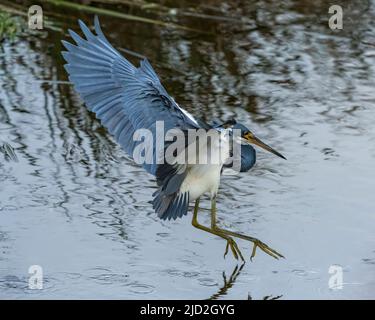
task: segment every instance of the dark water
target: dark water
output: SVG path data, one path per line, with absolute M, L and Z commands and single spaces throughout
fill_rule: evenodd
M 130 162 L 120 148 L 82 104 L 67 81 L 62 65 L 60 39 L 68 37 L 58 29 L 77 28 L 76 20 L 79 16 L 89 22 L 93 17 L 70 12 L 65 18 L 54 16 L 49 20 L 56 28 L 33 33 L 12 44 L 3 42 L 0 54 L 0 141 L 10 146 L 0 150 L 0 298 L 117 298 L 147 299 L 186 298 L 254 299 L 273 298 L 375 298 L 375 105 L 375 1 L 341 1 L 344 8 L 344 30 L 335 33 L 328 28 L 328 4 L 323 1 L 252 1 L 209 1 L 199 12 L 216 15 L 235 17 L 235 21 L 215 20 L 184 16 L 169 18 L 174 22 L 210 33 L 206 34 L 177 30 L 105 17 L 101 18 L 103 29 L 116 48 L 128 48 L 148 56 L 172 96 L 190 112 L 207 119 L 235 117 L 288 157 L 287 162 L 259 151 L 257 164 L 250 173 L 223 177 L 218 199 L 219 219 L 228 228 L 258 237 L 285 255 L 286 259 L 277 261 L 259 251 L 254 261 L 246 263 L 240 271 L 233 257 L 223 258 L 225 244 L 222 240 L 193 228 L 189 217 L 173 222 L 162 222 L 155 216 L 149 202 L 155 187 L 152 177 Z M 29 265 L 41 265 L 44 273 L 44 290 L 28 289 Z M 343 289 L 329 289 L 329 268 L 333 265 L 341 266 L 343 271 Z M 252 249 L 247 243 L 238 242 L 248 258 Z M 207 210 L 201 214 L 201 221 L 208 224 L 209 218 Z M 190 2 L 181 2 L 181 8 L 192 6 Z M 9 155 L 10 147 L 14 148 L 15 156 Z

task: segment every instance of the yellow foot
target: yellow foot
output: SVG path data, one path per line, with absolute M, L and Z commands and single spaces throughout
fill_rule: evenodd
M 237 244 L 232 238 L 228 237 L 227 239 L 227 243 L 224 255 L 224 259 L 225 258 L 228 252 L 229 247 L 230 247 L 233 254 L 236 260 L 240 257 L 241 260 L 244 261 L 245 261 L 243 256 Z
M 256 253 L 256 251 L 257 247 L 258 247 L 267 254 L 271 256 L 276 259 L 283 258 L 285 257 L 279 253 L 275 250 L 271 248 L 267 245 L 261 241 L 253 237 L 245 235 L 231 231 L 215 227 L 215 231 L 223 234 L 229 237 L 234 237 L 249 241 L 253 243 L 253 248 L 252 253 L 250 258 L 251 262 Z M 227 246 L 228 248 L 228 243 Z
M 253 239 L 255 240 L 252 240 L 253 244 L 253 248 L 252 253 L 250 259 L 252 261 L 256 253 L 256 251 L 257 247 L 258 247 L 267 254 L 275 258 L 275 259 L 284 258 L 284 256 L 279 253 L 275 250 L 271 248 L 267 245 L 261 241 L 257 239 Z

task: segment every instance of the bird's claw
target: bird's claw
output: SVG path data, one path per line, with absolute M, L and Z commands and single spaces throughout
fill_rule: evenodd
M 236 260 L 240 259 L 239 258 L 243 261 L 245 261 L 245 260 L 237 244 L 232 238 L 228 238 L 227 241 L 226 247 L 224 255 L 224 259 L 225 258 L 230 248 Z
M 256 248 L 258 247 L 267 254 L 271 256 L 276 259 L 282 258 L 286 258 L 284 256 L 279 253 L 275 250 L 271 248 L 260 240 L 257 239 L 253 241 L 253 246 L 252 253 L 250 258 L 251 262 L 255 256 L 256 252 Z
M 227 253 L 230 245 L 233 253 L 234 249 L 231 247 L 235 247 L 236 251 L 239 252 L 240 255 L 243 260 L 241 253 L 239 250 L 237 245 L 232 238 L 233 237 L 239 238 L 253 243 L 253 249 L 250 258 L 251 262 L 255 256 L 256 252 L 256 250 L 258 247 L 267 254 L 276 259 L 283 258 L 285 257 L 279 253 L 275 250 L 271 248 L 267 245 L 261 241 L 253 237 L 248 236 L 243 234 L 237 233 L 223 229 L 217 228 L 215 230 L 220 233 L 225 235 L 225 239 L 227 239 L 227 244 L 226 251 L 224 256 L 224 258 Z M 231 241 L 233 241 L 233 246 L 228 242 L 230 242 L 226 237 L 230 237 Z

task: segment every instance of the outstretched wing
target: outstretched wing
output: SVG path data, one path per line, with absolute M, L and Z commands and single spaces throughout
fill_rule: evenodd
M 156 121 L 163 121 L 165 133 L 170 129 L 177 128 L 184 130 L 191 128 L 199 128 L 200 124 L 186 111 L 179 107 L 172 97 L 168 94 L 147 59 L 142 60 L 138 69 L 119 53 L 108 41 L 101 30 L 98 18 L 95 16 L 95 36 L 81 20 L 79 24 L 86 39 L 81 38 L 78 34 L 71 30 L 68 31 L 76 43 L 76 46 L 66 41 L 61 41 L 68 51 L 61 52 L 67 63 L 65 67 L 69 75 L 69 79 L 74 85 L 75 90 L 79 93 L 89 110 L 95 113 L 97 117 L 127 153 L 132 157 L 134 149 L 139 142 L 133 140 L 133 133 L 139 129 L 149 129 L 156 138 Z M 157 171 L 156 160 L 151 163 L 146 163 L 142 166 L 150 173 L 156 175 Z M 154 143 L 153 156 L 157 157 Z
M 187 213 L 189 199 L 188 195 L 179 193 L 180 186 L 184 179 L 186 172 L 177 166 L 168 164 L 158 164 L 156 160 L 163 156 L 156 154 L 157 135 L 156 128 L 156 123 L 162 120 L 164 127 L 164 132 L 176 128 L 183 130 L 205 127 L 206 124 L 195 119 L 186 111 L 179 107 L 172 97 L 168 94 L 147 59 L 142 60 L 138 68 L 133 65 L 116 50 L 108 41 L 101 30 L 98 18 L 95 17 L 95 36 L 81 20 L 79 24 L 86 39 L 82 38 L 72 30 L 68 30 L 76 44 L 62 41 L 67 51 L 61 52 L 67 63 L 65 67 L 69 75 L 69 79 L 74 85 L 75 90 L 79 93 L 89 110 L 95 113 L 97 117 L 131 158 L 135 148 L 140 142 L 133 139 L 134 133 L 139 129 L 148 129 L 152 134 L 153 140 L 152 161 L 142 165 L 150 173 L 156 176 L 159 188 L 155 195 L 153 205 L 160 218 L 168 219 L 180 217 Z

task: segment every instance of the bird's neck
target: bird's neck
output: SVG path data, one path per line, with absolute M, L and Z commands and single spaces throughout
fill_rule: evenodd
M 254 165 L 256 161 L 256 152 L 254 148 L 250 145 L 241 145 L 241 161 L 240 172 L 245 172 L 251 169 Z

